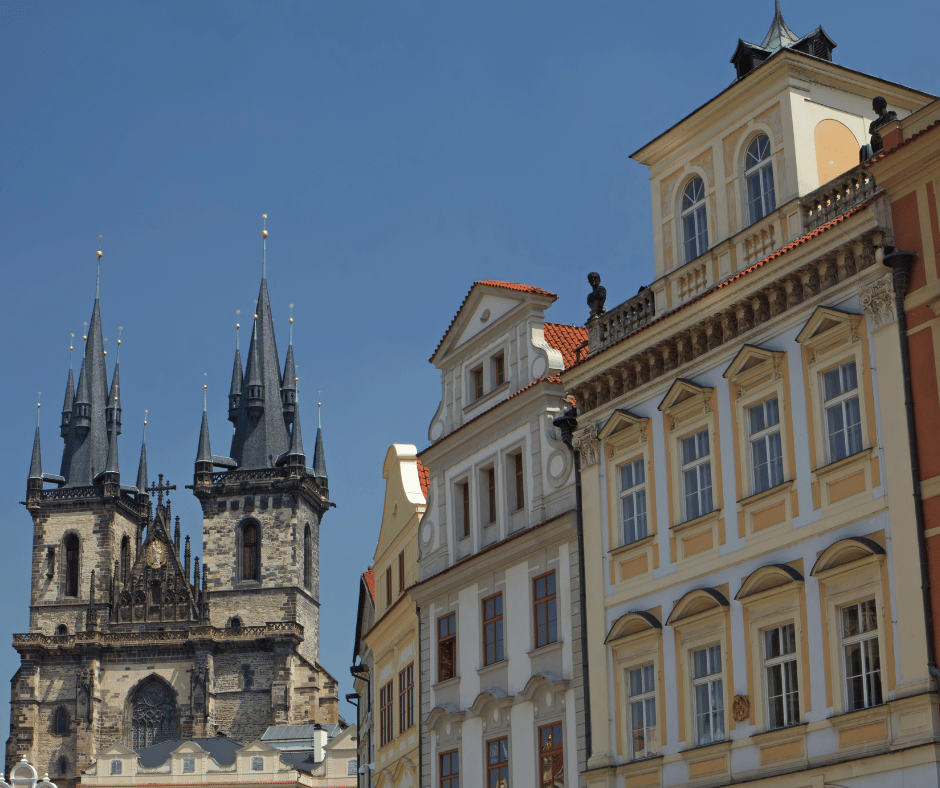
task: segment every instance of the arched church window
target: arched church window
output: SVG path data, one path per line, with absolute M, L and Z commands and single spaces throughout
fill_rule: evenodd
M 56 635 L 63 636 L 68 634 L 68 627 L 64 624 L 59 624 L 56 629 Z
M 65 595 L 70 596 L 77 597 L 79 585 L 79 540 L 76 535 L 72 534 L 65 539 L 66 569 L 66 584 Z
M 53 728 L 56 735 L 61 736 L 69 735 L 69 716 L 67 710 L 63 707 L 60 706 L 55 712 Z
M 683 192 L 681 207 L 681 214 L 685 262 L 689 262 L 703 254 L 708 250 L 707 220 L 704 183 L 701 178 L 696 176 L 690 180 Z
M 57 775 L 64 775 L 68 774 L 68 760 L 64 755 L 57 760 L 56 771 Z
M 749 221 L 753 223 L 763 218 L 775 209 L 775 195 L 770 142 L 766 134 L 759 134 L 748 146 L 745 159 L 745 174 L 747 193 Z
M 152 678 L 136 692 L 131 703 L 131 748 L 137 749 L 177 738 L 177 714 L 175 700 L 170 689 L 164 683 Z
M 242 580 L 251 580 L 256 581 L 260 580 L 259 540 L 258 525 L 252 521 L 243 526 L 242 533 Z
M 306 524 L 304 532 L 303 551 L 303 577 L 304 587 L 309 591 L 312 587 L 312 537 L 310 525 Z
M 121 581 L 124 585 L 127 583 L 130 571 L 130 560 L 129 539 L 127 535 L 122 538 L 120 562 L 121 569 Z

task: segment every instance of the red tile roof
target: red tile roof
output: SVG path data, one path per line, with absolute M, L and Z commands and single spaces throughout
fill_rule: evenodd
M 433 358 L 440 349 L 447 336 L 457 320 L 462 311 L 474 288 L 478 285 L 497 287 L 517 292 L 539 295 L 550 296 L 553 300 L 557 300 L 557 295 L 537 287 L 523 284 L 506 282 L 494 280 L 479 280 L 474 282 L 461 304 L 439 343 L 429 360 L 433 363 Z
M 375 598 L 374 571 L 370 569 L 363 573 L 362 577 L 365 582 L 368 589 L 370 593 L 371 598 L 374 604 Z
M 423 495 L 427 500 L 430 486 L 429 471 L 419 458 L 417 461 L 417 468 L 421 487 Z
M 869 160 L 868 164 L 874 163 L 879 161 L 890 155 L 896 151 L 912 143 L 920 137 L 931 131 L 940 128 L 940 120 L 937 120 L 920 131 L 914 134 L 891 149 L 878 154 Z
M 605 352 L 611 348 L 622 343 L 682 310 L 687 308 L 716 291 L 731 284 L 740 278 L 755 271 L 769 262 L 798 247 L 865 209 L 881 195 L 880 190 L 875 196 L 858 205 L 774 252 L 751 266 L 736 273 L 676 307 L 663 313 L 634 331 L 609 345 L 598 352 Z M 582 358 L 571 366 L 577 366 L 599 354 L 595 354 L 589 357 Z
M 587 343 L 588 339 L 587 329 L 581 326 L 574 326 L 545 322 L 544 327 L 544 333 L 547 343 L 562 353 L 564 364 L 566 369 L 575 364 L 578 359 L 578 348 Z

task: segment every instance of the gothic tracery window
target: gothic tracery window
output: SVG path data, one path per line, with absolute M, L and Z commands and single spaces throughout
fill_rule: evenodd
M 66 565 L 66 585 L 65 594 L 68 596 L 78 597 L 79 575 L 79 540 L 76 535 L 72 534 L 65 539 Z
M 59 736 L 64 736 L 69 734 L 69 718 L 67 710 L 63 707 L 59 707 L 55 713 L 54 722 L 54 733 Z
M 256 581 L 260 580 L 258 525 L 253 522 L 249 522 L 242 528 L 242 580 L 251 580 Z
M 310 525 L 306 524 L 304 532 L 303 553 L 303 580 L 304 586 L 307 590 L 311 590 L 312 586 L 312 539 Z
M 126 584 L 128 580 L 130 571 L 130 560 L 129 539 L 127 535 L 125 535 L 122 540 L 121 547 L 121 582 Z
M 137 749 L 177 738 L 177 714 L 175 701 L 171 691 L 159 680 L 149 680 L 137 691 L 131 704 L 131 748 Z

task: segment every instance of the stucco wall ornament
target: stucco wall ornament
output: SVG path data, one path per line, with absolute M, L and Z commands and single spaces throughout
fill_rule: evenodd
M 735 722 L 742 722 L 748 719 L 750 709 L 748 696 L 744 695 L 735 695 L 733 700 L 732 711 L 733 718 Z
M 596 422 L 576 432 L 573 439 L 572 444 L 579 453 L 580 457 L 581 467 L 586 468 L 598 463 L 600 458 L 600 441 L 598 438 L 598 430 Z
M 875 329 L 879 329 L 896 321 L 897 317 L 894 285 L 892 274 L 887 274 L 874 282 L 863 290 L 861 294 L 861 304 L 864 309 L 871 314 Z

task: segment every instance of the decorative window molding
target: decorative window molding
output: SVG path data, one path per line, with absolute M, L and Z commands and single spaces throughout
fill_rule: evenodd
M 776 209 L 776 204 L 771 141 L 765 133 L 759 133 L 748 143 L 744 156 L 744 180 L 747 210 L 747 224 L 750 225 L 764 218 Z
M 682 191 L 680 202 L 680 218 L 683 254 L 683 262 L 688 263 L 705 253 L 709 247 L 705 184 L 701 177 L 696 175 L 689 179 Z

